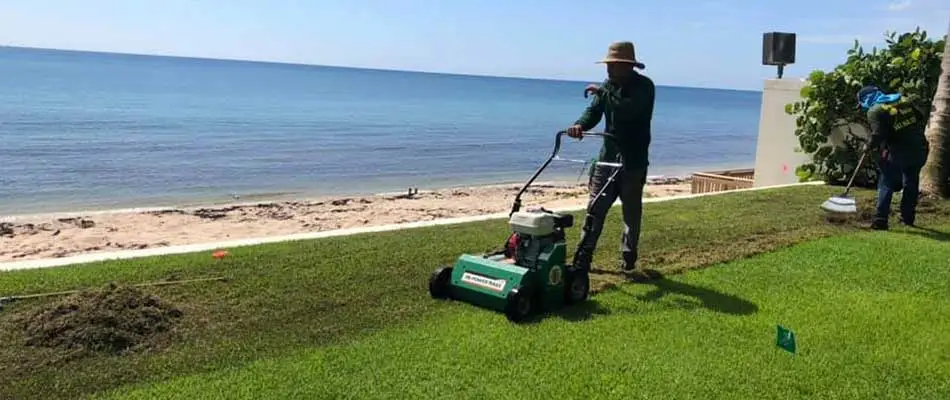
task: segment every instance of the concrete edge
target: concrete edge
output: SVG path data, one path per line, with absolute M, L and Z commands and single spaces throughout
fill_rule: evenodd
M 508 212 L 490 214 L 397 224 L 383 225 L 316 232 L 203 243 L 146 249 L 84 254 L 68 257 L 17 261 L 0 263 L 0 273 L 29 269 L 47 268 L 114 260 L 191 253 L 272 243 L 319 239 L 324 238 L 391 231 L 416 228 L 459 224 L 507 218 Z M 778 185 L 736 190 L 644 199 L 644 204 L 691 199 L 703 197 L 810 185 L 825 185 L 823 181 Z M 570 212 L 584 210 L 585 206 L 557 208 L 557 211 Z M 622 204 L 618 200 L 614 205 Z

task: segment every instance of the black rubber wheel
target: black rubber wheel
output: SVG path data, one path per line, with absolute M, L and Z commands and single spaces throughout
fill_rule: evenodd
M 439 299 L 446 299 L 450 298 L 450 281 L 453 269 L 451 266 L 443 266 L 434 271 L 430 277 L 429 284 L 429 291 L 432 298 Z
M 521 322 L 531 316 L 535 310 L 535 303 L 530 289 L 526 287 L 521 287 L 512 290 L 507 297 L 508 302 L 506 306 L 505 313 L 508 319 L 513 322 Z
M 565 300 L 566 304 L 570 305 L 586 301 L 589 295 L 590 287 L 589 275 L 587 271 L 583 270 L 577 270 L 568 274 L 568 278 L 565 284 Z

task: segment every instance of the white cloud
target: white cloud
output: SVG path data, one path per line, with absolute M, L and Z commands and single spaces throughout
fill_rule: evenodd
M 802 43 L 823 44 L 853 44 L 856 39 L 861 43 L 874 42 L 867 37 L 868 36 L 856 34 L 819 34 L 809 35 L 800 35 L 797 37 L 797 41 Z
M 910 7 L 912 3 L 911 0 L 901 0 L 896 2 L 891 3 L 886 7 L 890 11 L 899 11 L 904 10 Z

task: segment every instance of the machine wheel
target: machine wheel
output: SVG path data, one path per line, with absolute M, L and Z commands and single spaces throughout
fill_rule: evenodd
M 507 297 L 507 303 L 505 313 L 508 319 L 513 322 L 522 322 L 535 311 L 535 302 L 531 290 L 527 287 L 519 287 L 511 290 Z
M 445 266 L 439 268 L 435 271 L 432 274 L 429 281 L 429 290 L 432 297 L 436 299 L 448 299 L 450 296 L 450 281 L 453 269 L 451 266 Z
M 583 270 L 578 270 L 569 274 L 569 276 L 565 286 L 566 303 L 569 305 L 585 301 L 588 297 L 590 288 L 589 274 Z

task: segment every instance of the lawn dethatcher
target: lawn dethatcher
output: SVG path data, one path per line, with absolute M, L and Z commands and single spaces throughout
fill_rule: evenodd
M 542 207 L 521 211 L 521 197 L 540 174 L 554 160 L 563 160 L 558 156 L 562 137 L 566 132 L 562 131 L 556 134 L 554 152 L 524 185 L 515 198 L 508 221 L 511 232 L 503 246 L 503 250 L 486 254 L 461 254 L 453 264 L 440 267 L 430 277 L 429 290 L 432 297 L 438 299 L 452 299 L 503 312 L 512 322 L 520 322 L 541 311 L 552 311 L 587 300 L 590 288 L 589 271 L 586 266 L 568 265 L 565 229 L 574 226 L 573 215 L 553 212 Z M 622 161 L 617 163 L 601 162 L 593 163 L 616 168 L 608 182 L 595 199 L 599 199 L 604 192 L 611 185 L 622 168 Z M 584 136 L 595 136 L 610 140 L 616 140 L 611 134 L 588 132 Z

